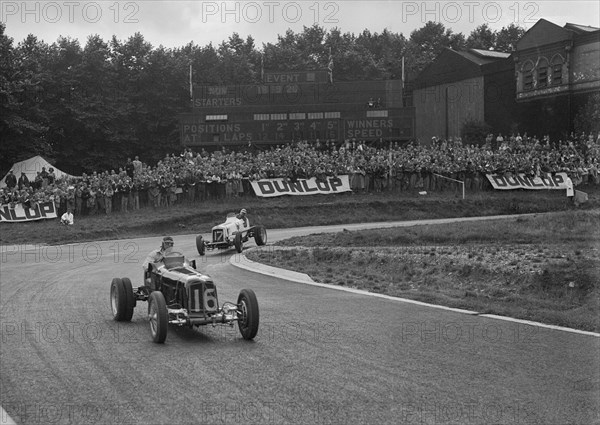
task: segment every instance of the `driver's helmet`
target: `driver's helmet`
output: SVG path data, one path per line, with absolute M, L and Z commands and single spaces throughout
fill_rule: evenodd
M 247 213 L 246 209 L 241 209 L 240 211 L 240 215 L 246 215 Z
M 173 238 L 169 236 L 165 236 L 162 241 L 161 248 L 164 250 L 166 250 L 173 247 L 174 246 L 174 242 Z

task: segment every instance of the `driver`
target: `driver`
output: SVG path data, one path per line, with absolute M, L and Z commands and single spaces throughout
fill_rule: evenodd
M 144 272 L 148 271 L 148 267 L 150 263 L 154 264 L 158 263 L 162 261 L 167 251 L 172 249 L 174 245 L 174 241 L 172 237 L 168 236 L 164 236 L 161 245 L 159 249 L 151 251 L 146 258 L 142 266 L 144 271 Z
M 239 214 L 236 215 L 236 218 L 243 221 L 244 225 L 244 229 L 248 227 L 248 222 L 247 213 L 246 209 L 241 209 L 239 213 Z

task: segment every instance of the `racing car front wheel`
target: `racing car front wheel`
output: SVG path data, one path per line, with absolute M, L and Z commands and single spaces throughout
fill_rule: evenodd
M 206 246 L 202 236 L 200 235 L 199 234 L 196 238 L 196 244 L 197 250 L 200 256 L 205 256 Z
M 168 312 L 164 295 L 159 291 L 155 291 L 150 294 L 148 302 L 148 316 L 152 338 L 155 343 L 164 343 L 167 335 L 168 319 Z
M 243 239 L 242 233 L 236 233 L 234 241 L 234 245 L 236 249 L 237 252 L 240 253 L 243 251 L 243 242 L 242 237 Z
M 133 315 L 133 311 L 135 304 L 135 300 L 130 279 L 126 278 L 113 278 L 110 291 L 110 303 L 114 321 L 130 321 Z
M 255 293 L 250 289 L 242 289 L 238 298 L 238 326 L 242 337 L 246 340 L 251 340 L 257 335 L 259 324 L 259 309 L 257 299 Z
M 257 246 L 262 246 L 266 244 L 267 242 L 267 234 L 266 230 L 264 226 L 258 226 L 255 230 L 254 236 L 255 242 Z

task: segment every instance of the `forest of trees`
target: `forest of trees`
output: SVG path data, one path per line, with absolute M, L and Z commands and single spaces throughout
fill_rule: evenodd
M 0 176 L 15 162 L 36 155 L 41 155 L 66 171 L 78 174 L 84 171 L 111 169 L 123 164 L 125 157 L 139 155 L 145 162 L 154 163 L 168 152 L 180 151 L 177 115 L 190 110 L 188 65 L 193 64 L 193 83 L 199 85 L 251 84 L 260 82 L 261 61 L 266 71 L 323 69 L 327 67 L 330 48 L 334 63 L 334 79 L 338 81 L 400 79 L 404 56 L 406 80 L 412 79 L 445 48 L 476 48 L 510 51 L 525 31 L 514 24 L 495 32 L 484 24 L 474 29 L 469 36 L 454 32 L 440 23 L 430 22 L 406 36 L 386 30 L 380 33 L 372 33 L 366 29 L 358 35 L 343 32 L 336 28 L 328 30 L 318 26 L 306 27 L 299 34 L 289 30 L 274 42 L 257 47 L 252 37 L 242 38 L 235 33 L 218 45 L 199 46 L 191 43 L 178 48 L 154 47 L 138 32 L 126 40 L 104 40 L 97 35 L 90 35 L 83 46 L 80 40 L 62 37 L 50 45 L 31 35 L 17 43 L 5 34 L 7 26 L 0 22 Z

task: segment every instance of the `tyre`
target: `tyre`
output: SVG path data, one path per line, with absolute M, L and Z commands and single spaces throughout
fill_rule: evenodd
M 254 232 L 254 236 L 255 242 L 257 246 L 262 246 L 266 244 L 267 242 L 267 234 L 266 230 L 264 226 L 257 226 Z
M 112 282 L 111 282 L 110 297 L 111 310 L 115 321 L 131 321 L 135 304 L 135 300 L 132 287 L 131 282 L 128 278 L 113 278 Z
M 254 291 L 247 289 L 243 289 L 240 293 L 238 299 L 238 326 L 242 337 L 246 340 L 251 340 L 257 335 L 259 324 L 259 309 L 257 299 Z
M 168 319 L 168 312 L 164 295 L 159 291 L 155 291 L 150 294 L 148 302 L 148 316 L 152 338 L 155 343 L 164 343 L 167 335 Z
M 202 236 L 200 235 L 199 234 L 196 238 L 196 244 L 197 250 L 200 256 L 204 256 L 205 254 L 206 248 L 205 243 Z
M 236 233 L 234 241 L 234 245 L 235 247 L 237 252 L 240 253 L 243 251 L 243 245 L 242 234 L 240 233 Z

